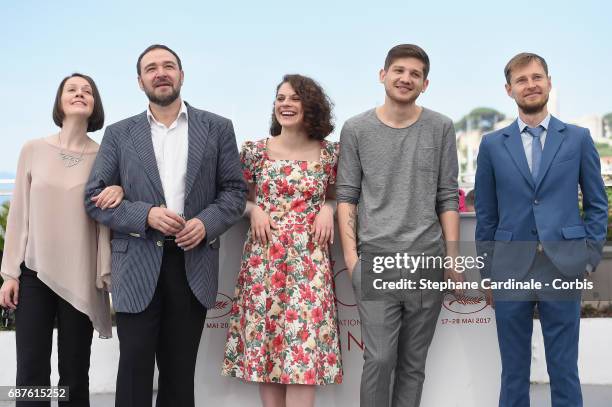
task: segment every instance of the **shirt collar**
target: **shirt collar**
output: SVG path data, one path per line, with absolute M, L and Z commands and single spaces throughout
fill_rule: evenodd
M 188 112 L 187 107 L 184 101 L 181 101 L 181 107 L 179 113 L 177 117 L 173 123 L 169 128 L 174 126 L 175 124 L 179 119 L 179 118 L 184 117 L 186 121 L 187 119 L 188 121 Z M 154 123 L 161 126 L 165 126 L 164 125 L 156 120 L 153 115 L 150 109 L 150 106 L 147 106 L 147 116 L 150 126 Z
M 542 121 L 539 125 L 540 126 L 541 126 L 547 131 L 551 117 L 550 112 Z M 520 115 L 517 119 L 517 122 L 519 127 L 520 133 L 523 133 L 528 125 L 521 120 Z

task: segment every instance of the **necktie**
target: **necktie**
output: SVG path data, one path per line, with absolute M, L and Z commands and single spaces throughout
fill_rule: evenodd
M 526 130 L 533 138 L 532 143 L 532 164 L 531 168 L 533 179 L 536 180 L 538 175 L 542 154 L 542 146 L 540 137 L 543 131 L 545 130 L 543 126 L 539 126 L 534 128 L 530 127 L 527 127 Z

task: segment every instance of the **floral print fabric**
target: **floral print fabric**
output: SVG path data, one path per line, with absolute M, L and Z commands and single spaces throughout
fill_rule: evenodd
M 230 317 L 222 374 L 256 382 L 319 385 L 342 382 L 342 376 L 336 307 L 333 286 L 333 273 L 327 249 L 312 240 L 313 221 L 324 203 L 327 185 L 335 183 L 339 144 L 322 140 L 320 161 L 272 160 L 266 154 L 267 139 L 256 142 L 246 142 L 240 151 L 245 180 L 256 185 L 256 204 L 266 211 L 278 225 L 278 229 L 272 230 L 273 238 L 265 246 L 253 239 L 250 229 L 245 244 Z

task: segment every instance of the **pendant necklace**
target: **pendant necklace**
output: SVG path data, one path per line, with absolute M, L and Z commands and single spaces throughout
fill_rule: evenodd
M 83 158 L 84 152 L 89 140 L 84 143 L 83 148 L 80 155 L 76 156 L 69 153 L 63 151 L 61 140 L 61 131 L 58 135 L 60 150 L 59 154 L 66 168 L 69 168 L 77 165 L 84 160 Z

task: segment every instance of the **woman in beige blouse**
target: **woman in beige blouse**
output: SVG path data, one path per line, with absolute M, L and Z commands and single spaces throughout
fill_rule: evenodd
M 89 406 L 88 372 L 93 329 L 97 330 L 101 337 L 111 337 L 111 324 L 108 288 L 110 277 L 110 231 L 89 219 L 84 208 L 84 188 L 99 147 L 86 133 L 103 128 L 104 114 L 100 96 L 94 81 L 88 76 L 76 73 L 62 80 L 57 92 L 53 113 L 54 122 L 62 129 L 56 135 L 27 142 L 22 149 L 19 160 L 5 238 L 5 247 L 0 271 L 4 282 L 0 290 L 0 306 L 16 310 L 17 386 L 50 386 L 50 361 L 54 323 L 57 317 L 59 386 L 69 386 L 70 406 Z M 104 208 L 117 206 L 123 198 L 123 190 L 117 186 L 106 188 L 97 198 L 97 205 Z

